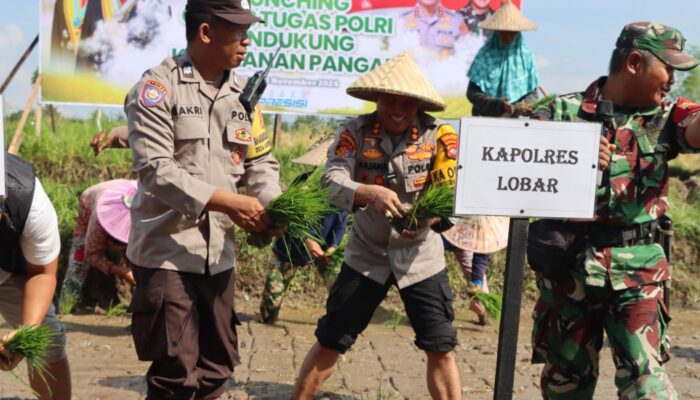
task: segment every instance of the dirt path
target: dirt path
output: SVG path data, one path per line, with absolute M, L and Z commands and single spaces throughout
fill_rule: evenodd
M 393 331 L 387 322 L 392 320 L 392 313 L 380 308 L 367 331 L 341 360 L 338 371 L 324 387 L 323 399 L 428 399 L 424 375 L 426 356 L 412 344 L 413 334 L 405 319 Z M 283 309 L 280 323 L 274 326 L 262 325 L 255 321 L 256 300 L 240 300 L 236 302 L 243 325 L 239 331 L 242 363 L 228 382 L 227 399 L 289 399 L 295 375 L 314 338 L 315 322 L 323 310 L 288 306 Z M 130 319 L 88 315 L 63 317 L 63 321 L 68 329 L 68 350 L 73 376 L 74 399 L 142 399 L 145 392 L 144 376 L 148 364 L 137 361 L 127 329 Z M 483 327 L 476 325 L 472 314 L 463 311 L 458 313 L 455 325 L 458 329 L 460 344 L 457 353 L 462 376 L 464 399 L 491 399 L 496 361 L 497 330 L 495 325 Z M 676 310 L 671 327 L 674 358 L 667 367 L 682 399 L 700 399 L 700 311 Z M 537 384 L 541 367 L 530 365 L 529 331 L 531 326 L 528 310 L 522 312 L 514 399 L 539 399 Z M 615 399 L 614 374 L 609 349 L 604 349 L 602 355 L 601 374 L 595 399 Z M 6 373 L 0 373 L 0 398 L 29 398 L 31 393 Z M 0 334 L 9 327 L 3 324 Z

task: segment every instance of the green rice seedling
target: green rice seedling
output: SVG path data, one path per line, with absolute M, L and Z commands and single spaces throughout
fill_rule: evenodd
M 479 291 L 475 291 L 474 297 L 480 301 L 483 305 L 486 312 L 487 316 L 496 321 L 500 320 L 500 317 L 502 309 L 502 299 L 500 295 L 493 293 L 487 293 Z
M 378 385 L 375 392 L 373 396 L 369 394 L 362 394 L 361 397 L 362 400 L 386 400 L 391 397 L 386 387 L 383 383 L 383 379 L 380 373 L 378 380 Z
M 56 332 L 42 324 L 37 326 L 19 326 L 14 336 L 4 344 L 5 349 L 10 353 L 23 355 L 31 373 L 36 374 L 47 384 L 46 375 L 51 376 L 47 369 L 46 355 L 49 347 L 56 345 L 55 340 Z M 31 387 L 12 371 L 10 371 L 17 380 L 31 389 Z
M 442 184 L 440 185 L 430 185 L 425 189 L 420 197 L 404 215 L 403 217 L 392 219 L 392 224 L 398 232 L 405 230 L 417 230 L 419 221 L 434 218 L 449 218 L 453 213 L 455 191 L 447 185 Z
M 281 195 L 270 201 L 265 208 L 267 213 L 275 226 L 287 228 L 286 237 L 302 242 L 307 238 L 318 240 L 317 236 L 318 224 L 326 214 L 335 211 L 328 199 L 328 189 L 320 187 L 320 178 L 323 171 L 323 167 L 317 167 L 306 180 L 291 184 Z M 253 235 L 253 242 L 260 240 Z
M 402 314 L 395 310 L 393 311 L 392 312 L 391 319 L 390 319 L 383 324 L 387 326 L 393 331 L 397 330 L 396 329 L 400 324 L 403 318 Z
M 75 308 L 79 300 L 79 294 L 68 291 L 64 291 L 59 298 L 58 305 L 60 315 L 67 315 L 71 313 Z
M 110 303 L 106 314 L 108 318 L 114 318 L 123 316 L 126 314 L 128 306 L 124 303 L 119 303 L 113 306 L 111 301 Z
M 455 191 L 447 185 L 442 184 L 440 185 L 431 185 L 427 187 L 420 198 L 414 204 L 409 214 L 415 219 L 442 218 L 448 218 L 453 214 Z

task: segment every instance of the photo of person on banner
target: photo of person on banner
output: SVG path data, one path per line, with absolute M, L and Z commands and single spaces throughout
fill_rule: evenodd
M 467 27 L 461 17 L 456 13 L 447 9 L 442 5 L 440 0 L 417 0 L 416 6 L 401 15 L 401 22 L 407 31 L 417 33 L 420 45 L 433 51 L 441 58 L 454 54 L 456 40 L 467 33 Z
M 465 24 L 469 32 L 481 36 L 487 36 L 487 32 L 479 27 L 479 23 L 485 21 L 493 12 L 490 7 L 491 0 L 468 0 L 468 3 L 457 11 L 463 18 Z

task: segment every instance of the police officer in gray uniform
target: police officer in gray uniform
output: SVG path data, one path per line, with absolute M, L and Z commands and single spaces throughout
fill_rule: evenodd
M 409 31 L 418 33 L 420 40 L 420 45 L 435 51 L 442 58 L 454 54 L 455 41 L 467 33 L 467 28 L 461 16 L 454 12 L 443 7 L 439 0 L 419 0 L 413 9 L 402 14 L 403 27 Z
M 233 304 L 235 250 L 233 223 L 248 231 L 265 233 L 272 224 L 262 205 L 280 194 L 278 164 L 269 152 L 252 159 L 245 158 L 249 147 L 254 144 L 250 117 L 238 100 L 246 81 L 232 71 L 243 62 L 249 41 L 247 32 L 251 24 L 262 21 L 250 12 L 247 0 L 187 0 L 186 15 L 187 54 L 164 60 L 160 65 L 148 70 L 128 94 L 125 105 L 129 129 L 128 141 L 133 153 L 133 167 L 138 176 L 139 189 L 132 206 L 132 228 L 126 256 L 134 263 L 135 290 L 132 305 L 132 334 L 139 359 L 153 361 L 147 375 L 148 399 L 214 399 L 223 392 L 225 382 L 232 373 L 237 354 Z M 246 195 L 238 194 L 236 188 L 245 185 Z

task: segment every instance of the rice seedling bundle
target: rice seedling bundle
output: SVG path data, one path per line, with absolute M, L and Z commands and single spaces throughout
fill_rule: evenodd
M 396 219 L 392 219 L 392 224 L 399 233 L 405 230 L 417 230 L 419 221 L 434 218 L 449 218 L 453 213 L 455 191 L 447 185 L 442 184 L 440 185 L 429 185 L 423 192 L 421 196 L 404 215 L 403 217 Z
M 494 320 L 499 321 L 502 309 L 502 298 L 498 294 L 492 293 L 486 293 L 479 291 L 474 292 L 474 297 L 480 301 L 484 307 L 487 315 Z
M 302 241 L 307 238 L 317 239 L 318 224 L 326 214 L 335 210 L 328 200 L 328 189 L 321 187 L 320 183 L 323 167 L 317 167 L 306 180 L 292 183 L 281 195 L 269 202 L 265 209 L 274 226 L 287 229 L 285 236 L 291 239 Z
M 55 340 L 56 332 L 42 324 L 37 326 L 23 326 L 19 327 L 16 333 L 11 339 L 4 343 L 4 346 L 7 351 L 14 354 L 19 354 L 23 356 L 31 372 L 37 374 L 46 384 L 46 376 L 48 375 L 46 357 L 48 348 L 56 345 Z M 18 380 L 27 386 L 14 372 L 10 371 Z

